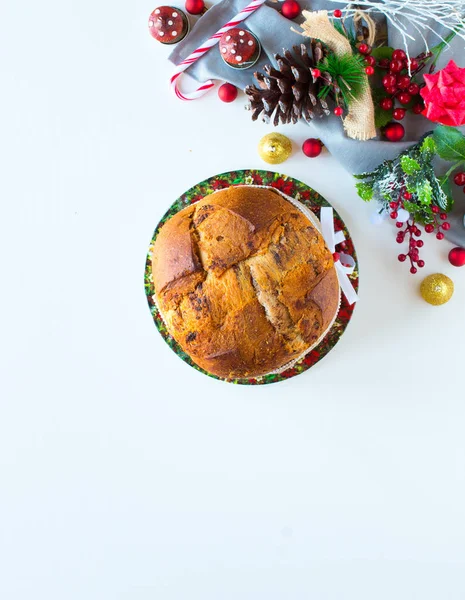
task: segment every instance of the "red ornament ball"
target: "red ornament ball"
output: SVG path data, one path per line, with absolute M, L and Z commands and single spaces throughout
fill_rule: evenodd
M 406 54 L 403 50 L 399 49 L 397 49 L 393 51 L 392 57 L 393 59 L 398 60 L 404 60 L 407 58 Z
M 238 92 L 237 88 L 233 85 L 229 83 L 223 83 L 218 89 L 218 96 L 223 102 L 228 103 L 233 102 L 237 98 Z
M 299 4 L 296 0 L 285 0 L 281 8 L 282 15 L 289 19 L 295 19 L 301 12 L 301 8 Z
M 401 104 L 405 105 L 409 104 L 412 98 L 410 94 L 406 92 L 403 92 L 399 94 L 398 99 Z
M 308 157 L 313 158 L 319 156 L 321 152 L 322 148 L 322 142 L 318 139 L 314 138 L 310 138 L 305 140 L 302 146 L 302 150 L 304 154 Z
M 337 18 L 341 18 L 342 16 L 342 11 L 339 9 L 335 9 L 333 12 L 334 17 Z
M 402 124 L 396 122 L 392 122 L 387 124 L 383 131 L 384 137 L 389 141 L 393 142 L 397 142 L 401 141 L 405 134 L 405 130 Z
M 454 183 L 458 186 L 465 186 L 465 172 L 458 172 L 454 177 Z
M 451 264 L 452 265 L 456 267 L 460 267 L 465 265 L 465 248 L 458 247 L 454 247 L 449 253 L 448 257 Z
M 186 0 L 185 5 L 186 10 L 191 14 L 196 15 L 201 14 L 204 10 L 205 9 L 205 5 L 203 0 Z
M 358 50 L 362 55 L 366 55 L 370 54 L 371 50 L 370 46 L 368 44 L 364 43 L 363 43 L 358 46 Z

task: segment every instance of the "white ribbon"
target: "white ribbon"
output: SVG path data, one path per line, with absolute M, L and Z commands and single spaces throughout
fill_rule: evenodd
M 348 254 L 338 252 L 340 259 L 334 262 L 340 286 L 350 306 L 357 301 L 358 297 L 352 284 L 348 276 L 354 272 L 355 266 L 355 260 Z M 344 241 L 345 237 L 343 231 L 335 232 L 334 227 L 333 207 L 321 207 L 320 214 L 321 231 L 324 239 L 330 251 L 334 254 L 336 245 Z

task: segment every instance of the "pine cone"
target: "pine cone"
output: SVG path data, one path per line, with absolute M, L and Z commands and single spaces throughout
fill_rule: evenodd
M 295 123 L 302 117 L 309 123 L 313 118 L 330 114 L 326 100 L 317 97 L 320 89 L 331 82 L 330 76 L 324 73 L 317 79 L 312 75 L 312 70 L 323 58 L 325 54 L 322 44 L 312 40 L 310 46 L 310 53 L 304 44 L 292 47 L 294 54 L 288 50 L 283 50 L 283 56 L 276 54 L 275 58 L 279 71 L 269 65 L 264 67 L 265 74 L 259 72 L 253 73 L 259 87 L 254 85 L 246 87 L 245 91 L 250 103 L 248 108 L 252 111 L 252 120 L 255 121 L 263 113 L 262 117 L 265 122 L 270 122 L 273 116 L 273 125 Z

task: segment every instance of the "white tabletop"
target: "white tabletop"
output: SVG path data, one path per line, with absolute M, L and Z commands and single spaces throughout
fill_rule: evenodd
M 396 259 L 399 249 L 391 222 L 378 227 L 369 224 L 373 207 L 358 200 L 351 176 L 327 153 L 312 161 L 298 150 L 309 133 L 305 124 L 278 128 L 295 142 L 295 155 L 276 169 L 312 186 L 332 203 L 349 226 L 358 252 L 361 276 L 360 300 L 348 330 L 332 352 L 308 372 L 280 384 L 249 387 L 226 384 L 204 376 L 181 361 L 162 340 L 151 319 L 143 289 L 144 258 L 155 225 L 172 201 L 189 187 L 215 173 L 242 168 L 268 168 L 257 155 L 257 141 L 272 128 L 249 120 L 242 95 L 233 105 L 220 102 L 214 92 L 198 102 L 183 103 L 174 98 L 167 85 L 171 67 L 166 58 L 168 51 L 147 34 L 147 17 L 156 5 L 146 0 L 44 0 L 3 0 L 1 14 L 2 92 L 0 98 L 1 203 L 0 508 L 0 598 L 7 600 L 336 600 L 462 600 L 465 596 L 465 396 L 464 392 L 465 272 L 448 264 L 449 243 L 428 239 L 423 251 L 427 267 L 415 278 Z M 454 298 L 444 307 L 431 307 L 417 295 L 421 275 L 443 271 L 456 281 Z

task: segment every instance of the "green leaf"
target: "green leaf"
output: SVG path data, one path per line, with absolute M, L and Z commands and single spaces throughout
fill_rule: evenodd
M 439 125 L 433 133 L 433 138 L 436 145 L 437 152 L 442 159 L 449 161 L 465 161 L 465 136 L 455 128 Z
M 422 181 L 417 183 L 416 190 L 416 194 L 420 203 L 427 205 L 431 204 L 433 190 L 430 182 L 427 178 Z
M 356 184 L 356 188 L 359 196 L 366 202 L 370 201 L 373 197 L 373 186 L 367 183 L 361 182 L 360 182 Z
M 393 116 L 392 115 L 392 110 L 387 111 L 382 109 L 377 102 L 375 106 L 375 127 L 379 129 L 383 127 L 392 120 Z
M 423 141 L 420 147 L 420 151 L 426 160 L 430 160 L 436 152 L 436 144 L 432 136 L 427 136 Z
M 418 207 L 414 202 L 406 201 L 406 199 L 403 203 L 405 210 L 406 210 L 413 216 L 417 212 L 418 208 Z
M 379 60 L 382 59 L 391 59 L 394 51 L 394 49 L 390 47 L 383 46 L 383 47 L 376 48 L 372 50 L 371 55 L 375 57 L 375 58 Z
M 407 175 L 412 175 L 416 172 L 421 170 L 421 166 L 418 161 L 408 156 L 401 156 L 400 162 L 402 169 Z

